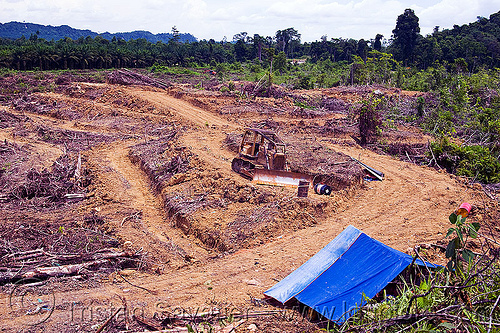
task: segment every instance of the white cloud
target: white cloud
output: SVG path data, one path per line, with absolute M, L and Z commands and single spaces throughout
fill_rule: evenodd
M 154 33 L 169 32 L 174 25 L 182 32 L 188 32 L 201 39 L 213 39 L 220 40 L 225 36 L 230 40 L 234 34 L 245 31 L 252 35 L 256 33 L 265 36 L 273 36 L 277 30 L 293 27 L 301 33 L 303 41 L 315 41 L 325 34 L 330 38 L 342 38 L 371 39 L 379 32 L 389 39 L 396 23 L 397 16 L 403 13 L 405 8 L 413 8 L 420 20 L 421 34 L 431 33 L 434 26 L 450 28 L 455 24 L 463 24 L 475 21 L 477 16 L 488 16 L 500 9 L 500 0 L 478 0 L 474 1 L 456 0 L 421 0 L 417 1 L 395 0 L 293 0 L 289 1 L 279 0 L 232 1 L 222 0 L 144 0 L 140 2 L 129 0 L 0 0 L 0 22 L 23 21 L 43 24 L 58 25 L 66 24 L 76 28 L 114 32 L 140 30 L 148 30 Z
M 461 25 L 476 21 L 477 16 L 485 16 L 487 17 L 500 9 L 500 0 L 480 1 L 454 0 L 443 0 L 435 4 L 415 12 L 420 19 L 421 33 L 425 35 L 431 33 L 435 26 L 440 26 L 440 29 L 451 28 L 456 24 Z

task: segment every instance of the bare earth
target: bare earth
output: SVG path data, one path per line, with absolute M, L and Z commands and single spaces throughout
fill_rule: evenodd
M 230 103 L 225 98 L 203 97 L 205 104 L 193 103 L 199 96 L 189 91 L 181 95 L 176 91 L 133 86 L 91 85 L 80 84 L 81 90 L 109 89 L 108 98 L 95 99 L 52 93 L 42 94 L 40 98 L 72 104 L 85 115 L 77 120 L 64 119 L 6 108 L 7 113 L 28 115 L 35 124 L 44 124 L 52 128 L 103 134 L 127 134 L 121 139 L 97 145 L 83 152 L 84 166 L 94 174 L 92 193 L 87 199 L 69 206 L 75 218 L 93 211 L 105 217 L 107 227 L 112 230 L 121 247 L 147 253 L 148 265 L 147 269 L 129 269 L 116 273 L 94 277 L 91 284 L 69 279 L 64 289 L 59 281 L 53 285 L 55 309 L 46 322 L 37 326 L 28 325 L 43 319 L 44 313 L 27 315 L 24 307 L 16 303 L 12 306 L 11 289 L 5 287 L 0 295 L 0 331 L 95 331 L 111 313 L 111 308 L 121 306 L 120 296 L 126 299 L 129 309 L 140 309 L 150 318 L 157 312 L 178 307 L 195 309 L 215 307 L 233 307 L 239 309 L 256 309 L 257 305 L 251 299 L 263 299 L 263 292 L 301 265 L 349 225 L 353 225 L 374 238 L 400 251 L 408 252 L 416 245 L 442 242 L 449 226 L 448 215 L 463 201 L 471 202 L 476 208 L 472 219 L 483 222 L 495 205 L 480 189 L 442 171 L 400 160 L 388 155 L 381 155 L 357 145 L 349 135 L 323 137 L 313 132 L 296 134 L 305 144 L 319 142 L 327 148 L 356 158 L 385 174 L 385 180 L 369 182 L 339 191 L 330 197 L 319 196 L 310 191 L 302 209 L 280 211 L 277 221 L 301 218 L 300 224 L 278 226 L 225 251 L 209 245 L 200 235 L 220 227 L 221 233 L 242 210 L 254 207 L 252 202 L 235 202 L 226 207 L 207 206 L 191 214 L 199 231 L 191 232 L 177 226 L 174 216 L 169 216 L 164 205 L 164 197 L 189 189 L 200 192 L 228 184 L 234 187 L 266 192 L 282 201 L 300 205 L 294 189 L 264 188 L 254 185 L 231 171 L 231 161 L 235 154 L 224 145 L 227 133 L 241 133 L 247 125 L 272 119 L 272 115 L 255 113 L 223 113 L 219 110 Z M 196 164 L 199 176 L 189 174 L 184 182 L 169 181 L 160 191 L 153 189 L 151 179 L 129 156 L 132 146 L 160 138 L 152 129 L 173 123 L 181 133 L 176 144 L 188 150 Z M 32 136 L 13 136 L 14 128 L 0 129 L 0 139 L 21 144 L 28 144 L 38 157 L 33 165 L 49 167 L 63 152 L 60 146 L 39 140 Z M 290 134 L 289 129 L 302 120 L 277 114 L 274 120 L 283 120 L 279 130 Z M 319 119 L 303 119 L 306 124 L 318 123 L 328 119 L 342 119 L 346 115 L 332 114 Z M 115 105 L 109 95 L 139 101 L 133 105 Z M 401 140 L 427 143 L 427 138 L 419 133 Z M 125 122 L 113 123 L 112 112 L 118 113 Z M 432 253 L 432 259 L 441 263 L 444 259 L 440 253 Z M 81 310 L 91 308 L 97 312 L 93 318 Z M 324 210 L 316 215 L 312 207 L 321 206 Z M 246 332 L 247 323 L 235 331 Z M 66 209 L 65 218 L 71 219 L 71 215 Z

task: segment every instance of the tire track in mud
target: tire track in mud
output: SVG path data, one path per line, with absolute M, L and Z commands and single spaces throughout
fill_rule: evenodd
M 195 106 L 188 102 L 171 96 L 165 92 L 139 90 L 131 88 L 127 90 L 127 92 L 140 98 L 146 100 L 159 107 L 176 114 L 184 120 L 200 127 L 210 127 L 214 125 L 223 128 L 230 129 L 234 129 L 241 126 L 239 126 L 222 118 L 211 112 Z
M 177 259 L 188 260 L 195 258 L 200 261 L 207 255 L 206 251 L 184 236 L 182 231 L 171 226 L 164 211 L 161 199 L 153 193 L 147 175 L 128 158 L 129 146 L 135 141 L 129 141 L 111 145 L 98 152 L 120 180 L 113 182 L 105 182 L 109 186 L 106 190 L 117 200 L 138 211 L 142 212 L 140 223 L 143 228 L 143 238 L 134 235 L 126 231 L 128 222 L 124 220 L 118 228 L 122 229 L 123 237 L 132 237 L 131 241 L 136 246 L 150 247 L 160 254 L 168 252 L 180 257 Z
M 371 236 L 399 250 L 405 251 L 416 244 L 433 242 L 443 239 L 448 227 L 447 218 L 458 206 L 462 201 L 476 202 L 481 199 L 479 194 L 471 190 L 448 174 L 439 172 L 431 168 L 424 167 L 396 159 L 391 156 L 381 155 L 363 148 L 331 145 L 333 149 L 359 159 L 366 164 L 384 173 L 386 178 L 382 181 L 376 181 L 365 183 L 365 190 L 358 193 L 348 202 L 344 210 L 330 220 L 340 222 L 345 226 L 352 224 L 361 229 Z

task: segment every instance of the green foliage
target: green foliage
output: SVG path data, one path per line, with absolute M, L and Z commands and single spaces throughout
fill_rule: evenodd
M 287 69 L 288 64 L 286 56 L 284 52 L 279 52 L 275 57 L 274 55 L 273 70 L 275 70 L 281 72 L 282 72 Z
M 311 106 L 303 102 L 299 101 L 295 101 L 295 103 L 294 104 L 299 107 L 305 109 L 315 109 L 315 107 L 313 106 Z
M 297 83 L 294 87 L 294 89 L 308 89 L 312 88 L 312 86 L 311 77 L 306 75 L 300 77 Z
M 419 20 L 412 9 L 405 9 L 404 13 L 398 16 L 395 29 L 393 31 L 394 40 L 391 46 L 391 50 L 395 53 L 397 59 L 406 63 L 413 60 L 414 50 L 417 44 L 417 41 L 420 35 Z
M 384 53 L 376 51 L 371 51 L 366 61 L 367 75 L 367 84 L 379 83 L 380 84 L 391 84 L 394 80 L 394 73 L 401 65 L 393 58 L 392 54 Z
M 364 145 L 371 142 L 374 138 L 380 134 L 381 130 L 382 123 L 381 118 L 381 113 L 386 107 L 386 101 L 384 97 L 373 93 L 370 97 L 362 101 L 361 105 L 357 111 L 359 119 L 359 128 L 361 144 Z
M 446 267 L 449 272 L 454 272 L 457 274 L 464 272 L 460 258 L 463 258 L 464 262 L 470 263 L 474 261 L 475 255 L 472 251 L 466 248 L 468 237 L 477 239 L 480 226 L 478 223 L 465 223 L 466 217 L 452 213 L 449 217 L 449 222 L 455 226 L 450 228 L 449 228 L 445 238 L 455 234 L 454 238 L 450 240 L 446 249 L 446 256 L 449 260 Z
M 190 75 L 197 76 L 201 75 L 200 73 L 187 68 L 177 67 L 171 67 L 155 63 L 152 67 L 151 65 L 150 71 L 153 73 L 173 74 L 182 75 Z
M 51 33 L 63 27 L 46 29 L 37 34 L 33 24 L 22 24 L 22 33 L 27 34 L 31 30 L 31 36 L 8 35 L 3 31 L 4 38 L 0 38 L 0 67 L 19 70 L 86 69 L 103 69 L 128 67 L 145 68 L 157 63 L 169 66 L 196 67 L 221 63 L 236 64 L 231 70 L 239 72 L 243 70 L 237 63 L 255 62 L 253 73 L 260 72 L 258 65 L 268 68 L 272 60 L 262 52 L 267 49 L 276 49 L 275 69 L 282 75 L 292 67 L 287 59 L 307 58 L 310 63 L 328 62 L 336 64 L 353 63 L 361 64 L 359 58 L 364 62 L 358 79 L 359 84 L 396 82 L 398 86 L 406 84 L 401 69 L 394 67 L 394 61 L 373 55 L 373 51 L 384 53 L 406 65 L 419 69 L 436 68 L 436 64 L 451 64 L 453 74 L 469 75 L 484 69 L 500 68 L 500 48 L 497 43 L 500 32 L 500 12 L 472 23 L 441 31 L 437 28 L 432 35 L 424 37 L 419 35 L 418 18 L 410 8 L 397 18 L 393 43 L 387 49 L 382 42 L 383 35 L 376 34 L 374 41 L 334 38 L 322 37 L 320 41 L 301 43 L 299 32 L 293 28 L 278 30 L 274 36 L 251 35 L 245 32 L 236 35 L 232 42 L 209 40 L 195 41 L 193 36 L 180 33 L 174 25 L 171 33 L 154 35 L 147 32 L 122 33 L 115 36 L 105 33 L 101 35 L 86 31 L 77 31 L 68 27 L 60 31 L 58 37 L 51 37 Z M 323 68 L 319 74 L 325 75 L 315 83 L 327 87 L 348 82 L 346 76 L 333 78 L 329 76 L 332 69 Z M 439 77 L 428 76 L 429 81 L 419 80 L 418 85 L 427 90 L 439 87 Z M 0 26 L 0 30 L 8 28 L 8 23 Z M 375 72 L 372 67 L 381 67 Z
M 488 147 L 478 145 L 468 146 L 454 143 L 446 137 L 442 137 L 441 139 L 435 142 L 431 143 L 431 148 L 439 164 L 447 169 L 448 172 L 463 176 L 470 177 L 478 181 L 489 183 L 495 183 L 500 182 L 500 163 L 497 158 L 492 153 Z

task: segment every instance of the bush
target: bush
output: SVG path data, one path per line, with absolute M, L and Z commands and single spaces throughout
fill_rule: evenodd
M 496 183 L 500 182 L 500 163 L 497 158 L 493 155 L 489 148 L 478 145 L 464 146 L 466 145 L 459 145 L 450 141 L 446 136 L 431 144 L 431 148 L 439 164 L 447 169 L 448 172 L 463 176 L 470 177 L 485 183 Z
M 381 117 L 381 110 L 385 108 L 386 104 L 385 98 L 382 96 L 373 95 L 368 98 L 362 101 L 361 107 L 359 108 L 357 112 L 359 116 L 359 128 L 361 145 L 364 145 L 373 141 L 373 139 L 381 133 L 382 122 Z

